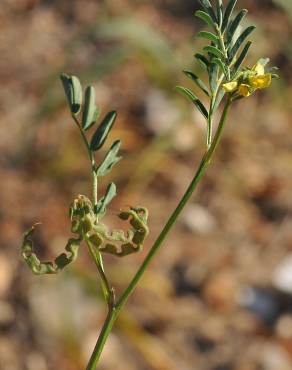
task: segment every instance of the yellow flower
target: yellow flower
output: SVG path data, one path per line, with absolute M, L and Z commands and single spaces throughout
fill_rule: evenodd
M 263 65 L 264 64 L 262 64 L 258 62 L 256 65 L 254 65 L 252 69 L 258 76 L 266 74 L 265 73 L 265 69 Z
M 239 95 L 244 96 L 242 97 L 247 97 L 251 95 L 250 86 L 246 84 L 240 84 L 240 87 L 239 85 L 238 91 Z
M 265 75 L 260 75 L 252 77 L 250 77 L 249 81 L 251 86 L 256 89 L 261 89 L 269 87 L 271 83 L 272 79 L 272 78 L 271 74 L 263 74 Z
M 265 74 L 265 69 L 263 64 L 258 62 L 252 69 L 256 74 L 255 76 L 251 76 L 249 79 L 250 86 L 254 88 L 255 89 L 261 89 L 269 87 L 271 83 L 272 79 L 272 75 L 269 73 Z
M 272 79 L 272 73 L 265 73 L 265 66 L 269 60 L 265 59 L 260 59 L 251 69 L 247 69 L 243 71 L 235 81 L 228 82 L 222 85 L 226 93 L 236 93 L 240 96 L 247 97 L 254 93 L 258 89 L 263 89 L 269 87 L 271 83 Z
M 234 92 L 234 90 L 235 92 L 238 86 L 238 82 L 236 81 L 232 81 L 234 82 L 230 82 L 223 84 L 223 89 L 224 87 L 225 92 L 230 93 Z

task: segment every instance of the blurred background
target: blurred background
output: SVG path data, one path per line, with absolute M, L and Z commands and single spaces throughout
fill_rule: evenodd
M 106 257 L 107 272 L 117 291 L 121 291 L 133 275 L 193 176 L 205 146 L 205 124 L 192 106 L 174 91 L 174 85 L 191 86 L 181 71 L 186 68 L 202 74 L 192 55 L 203 45 L 194 35 L 204 26 L 193 15 L 198 6 L 197 0 L 1 0 L 0 5 L 0 133 L 0 230 L 0 370 L 81 370 L 85 368 L 106 313 L 101 297 L 95 269 L 84 248 L 76 263 L 57 276 L 34 277 L 20 258 L 21 234 L 36 221 L 43 222 L 35 236 L 36 250 L 42 260 L 51 260 L 62 251 L 70 234 L 68 206 L 77 194 L 90 194 L 89 164 L 82 142 L 70 116 L 58 76 L 62 71 L 80 76 L 84 86 L 92 82 L 97 90 L 97 103 L 105 112 L 116 108 L 120 114 L 107 145 L 119 137 L 123 143 L 123 160 L 100 185 L 101 193 L 109 181 L 117 183 L 119 195 L 111 205 L 107 218 L 108 225 L 116 226 L 118 209 L 130 205 L 143 204 L 149 208 L 151 233 L 142 253 L 122 259 Z M 292 370 L 292 140 L 291 129 L 292 5 L 288 0 L 241 0 L 239 6 L 250 10 L 246 24 L 255 23 L 258 29 L 252 38 L 255 45 L 248 59 L 251 66 L 261 57 L 269 56 L 280 69 L 281 79 L 273 82 L 272 87 L 234 105 L 220 148 L 206 176 L 118 321 L 106 347 L 99 366 L 101 370 Z M 96 157 L 103 158 L 104 151 Z

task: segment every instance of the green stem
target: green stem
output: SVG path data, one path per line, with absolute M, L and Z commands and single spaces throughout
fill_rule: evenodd
M 125 290 L 113 309 L 109 310 L 108 315 L 101 332 L 90 360 L 86 370 L 95 370 L 107 338 L 119 313 L 136 287 L 142 276 L 152 260 L 159 250 L 164 240 L 175 223 L 203 176 L 211 160 L 219 142 L 225 125 L 227 116 L 231 105 L 231 100 L 229 97 L 226 103 L 214 138 L 209 148 L 203 157 L 194 177 L 178 205 L 172 214 L 158 237 L 135 275 L 129 285 Z
M 217 31 L 217 35 L 219 39 L 220 46 L 225 58 L 225 61 L 227 69 L 227 76 L 226 76 L 228 81 L 230 81 L 230 65 L 228 65 L 228 53 L 225 45 L 224 36 L 221 32 L 220 28 L 218 26 L 216 30 Z
M 97 365 L 103 349 L 107 339 L 111 331 L 117 317 L 117 313 L 115 309 L 111 308 L 108 312 L 107 316 L 101 331 L 97 342 L 91 357 L 88 364 L 86 368 L 86 370 L 95 370 Z
M 90 148 L 90 146 L 87 139 L 85 134 L 77 118 L 73 113 L 72 117 L 77 126 L 86 147 L 91 165 L 92 179 L 93 182 L 92 191 L 94 210 L 96 210 L 97 203 L 97 199 L 98 193 L 97 195 L 98 185 L 98 178 L 95 171 L 96 169 L 96 164 L 93 153 Z M 94 255 L 91 253 L 92 256 L 98 268 L 98 269 L 101 279 L 102 290 L 104 295 L 105 300 L 108 301 L 107 291 L 107 287 L 104 283 L 104 278 L 102 275 L 106 276 L 105 275 L 105 274 L 102 256 L 97 250 L 94 254 Z
M 212 139 L 213 125 L 213 112 L 214 98 L 212 98 L 210 103 L 210 107 L 209 112 L 207 126 L 207 149 L 209 149 L 212 143 Z
M 82 138 L 86 147 L 91 164 L 92 168 L 92 170 L 95 166 L 95 162 L 92 151 L 91 152 L 90 146 L 83 130 L 78 120 L 74 114 L 72 114 L 72 117 L 78 128 L 80 132 Z
M 91 256 L 94 261 L 100 276 L 101 280 L 101 284 L 104 297 L 109 306 L 113 305 L 112 304 L 111 300 L 112 290 L 105 274 L 103 266 L 102 261 L 100 258 L 100 253 L 94 248 L 92 244 L 89 239 L 85 237 L 85 240 L 89 251 Z

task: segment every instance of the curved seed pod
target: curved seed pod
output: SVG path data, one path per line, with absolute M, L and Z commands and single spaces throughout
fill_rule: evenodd
M 147 224 L 148 214 L 148 210 L 143 207 L 139 207 L 135 208 L 131 208 L 127 211 L 122 211 L 119 215 L 120 219 L 127 221 L 128 219 L 132 228 L 125 232 L 122 230 L 117 230 L 109 231 L 104 224 L 99 223 L 94 227 L 94 231 L 85 236 L 101 253 L 106 253 L 121 257 L 138 252 L 143 248 L 143 244 L 145 239 L 149 233 L 149 229 Z
M 76 76 L 70 76 L 65 74 L 61 74 L 60 78 L 62 82 L 64 89 L 69 105 L 70 109 L 73 114 L 77 114 L 80 112 L 82 103 L 82 88 L 81 84 L 79 80 Z
M 82 238 L 75 239 L 73 238 L 69 239 L 65 248 L 66 252 L 61 254 L 52 262 L 41 262 L 33 251 L 33 243 L 30 237 L 34 234 L 36 224 L 29 229 L 24 235 L 24 237 L 21 249 L 22 256 L 30 269 L 33 273 L 37 275 L 50 274 L 56 274 L 69 264 L 74 261 L 75 261 L 78 255 L 78 251 Z
M 117 116 L 117 115 L 116 111 L 110 111 L 105 117 L 95 132 L 93 136 L 90 144 L 90 148 L 92 151 L 96 151 L 100 149 L 103 145 L 106 140 L 109 133 L 112 128 Z
M 96 97 L 95 91 L 94 87 L 90 86 L 86 88 L 85 95 L 85 100 L 83 113 L 82 118 L 82 126 L 84 130 L 88 130 L 96 121 L 98 117 L 100 112 L 95 103 Z

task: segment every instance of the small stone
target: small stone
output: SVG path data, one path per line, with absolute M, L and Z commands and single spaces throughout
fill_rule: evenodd
M 235 307 L 236 301 L 236 296 L 238 288 L 238 282 L 235 274 L 231 271 L 225 271 L 223 272 L 219 272 L 210 278 L 206 284 L 203 291 L 204 297 L 209 304 L 214 307 L 221 310 L 230 310 Z
M 216 220 L 209 211 L 205 208 L 201 206 L 197 205 L 190 205 L 184 213 L 183 220 L 184 225 L 192 232 L 204 235 L 211 233 L 215 229 L 216 225 Z
M 46 361 L 43 356 L 39 353 L 35 352 L 32 352 L 28 354 L 26 358 L 26 366 L 28 370 L 36 370 L 34 369 L 41 370 L 47 370 L 48 368 L 46 362 Z
M 291 370 L 292 366 L 291 361 L 288 354 L 279 346 L 275 344 L 268 344 L 262 349 L 261 354 L 261 364 L 265 370 Z
M 281 316 L 277 322 L 276 327 L 276 332 L 279 337 L 283 339 L 292 339 L 292 315 L 290 314 L 285 315 Z
M 287 293 L 292 293 L 292 255 L 290 252 L 285 258 L 278 266 L 275 270 L 272 276 L 272 282 L 275 288 Z
M 157 89 L 151 90 L 146 97 L 146 119 L 147 127 L 154 133 L 158 135 L 163 134 L 169 131 L 174 128 L 176 124 L 179 119 L 179 113 L 178 109 L 174 106 L 172 101 L 168 99 L 166 95 L 161 91 Z
M 6 255 L 4 253 L 0 253 L 0 297 L 3 297 L 8 291 L 9 290 L 13 275 L 13 265 Z
M 10 323 L 14 320 L 15 316 L 14 310 L 10 304 L 4 301 L 0 301 L 0 324 L 3 325 Z

